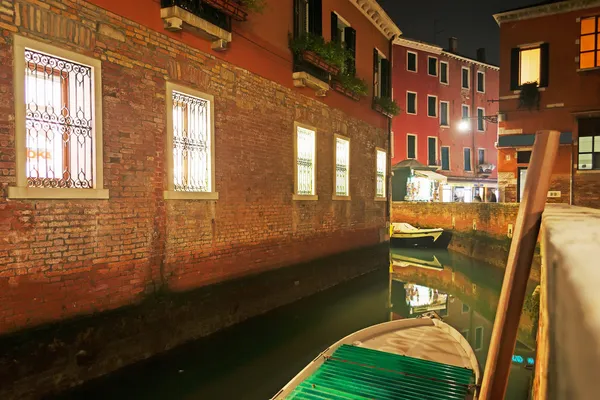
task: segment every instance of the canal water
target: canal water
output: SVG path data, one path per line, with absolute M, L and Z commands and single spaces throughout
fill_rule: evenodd
M 191 343 L 91 382 L 58 397 L 62 399 L 199 399 L 265 400 L 273 395 L 326 347 L 350 333 L 374 324 L 395 319 L 413 317 L 428 311 L 435 311 L 465 336 L 474 350 L 482 368 L 485 363 L 503 277 L 503 270 L 452 252 L 437 250 L 393 249 L 391 271 L 377 271 L 318 294 L 252 319 L 206 338 Z M 507 399 L 528 399 L 533 375 L 535 334 L 533 330 L 534 322 L 528 312 L 523 313 L 511 373 Z M 531 281 L 528 298 L 537 284 Z

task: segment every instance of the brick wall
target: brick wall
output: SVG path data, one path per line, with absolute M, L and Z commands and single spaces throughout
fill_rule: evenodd
M 385 202 L 375 202 L 375 147 L 387 148 L 387 133 L 341 111 L 223 61 L 81 0 L 45 1 L 29 0 L 2 3 L 0 10 L 0 65 L 13 65 L 13 32 L 102 60 L 104 187 L 110 190 L 110 200 L 6 200 L 7 186 L 15 184 L 14 100 L 11 68 L 0 68 L 0 268 L 0 334 L 76 315 L 111 309 L 142 300 L 145 295 L 161 288 L 184 290 L 380 242 L 385 221 Z M 164 201 L 162 191 L 166 189 L 165 162 L 165 114 L 166 78 L 215 96 L 215 160 L 217 201 Z M 318 128 L 317 202 L 293 202 L 293 121 L 309 124 Z M 333 201 L 333 133 L 338 133 L 351 137 L 351 201 Z

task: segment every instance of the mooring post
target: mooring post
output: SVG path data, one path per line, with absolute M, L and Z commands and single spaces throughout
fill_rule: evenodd
M 560 131 L 538 131 L 536 135 L 526 180 L 523 198 L 520 205 L 515 226 L 494 325 L 479 398 L 483 400 L 503 400 L 505 397 L 513 354 L 515 348 L 519 323 L 522 312 L 533 257 L 541 224 L 541 219 L 545 204 L 560 140 Z

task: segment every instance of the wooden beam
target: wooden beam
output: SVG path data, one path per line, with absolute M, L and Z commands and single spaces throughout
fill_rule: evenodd
M 545 205 L 560 140 L 560 131 L 538 131 L 536 135 L 531 160 L 528 168 L 524 195 L 519 210 L 517 218 L 495 320 L 480 395 L 480 400 L 504 400 L 512 361 L 512 356 L 515 348 L 519 323 L 523 307 L 533 257 L 541 224 L 541 218 Z

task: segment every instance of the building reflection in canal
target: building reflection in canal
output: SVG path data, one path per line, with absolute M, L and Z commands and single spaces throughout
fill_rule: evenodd
M 461 255 L 442 250 L 396 249 L 392 254 L 392 264 L 390 272 L 389 320 L 417 317 L 426 312 L 434 311 L 464 336 L 474 350 L 481 368 L 484 368 L 491 339 L 494 318 L 499 299 L 502 280 L 502 271 Z M 525 399 L 529 398 L 535 353 L 535 339 L 532 320 L 525 312 L 521 319 L 517 344 L 514 355 L 507 399 Z M 534 290 L 536 283 L 532 281 L 529 286 L 529 294 Z

